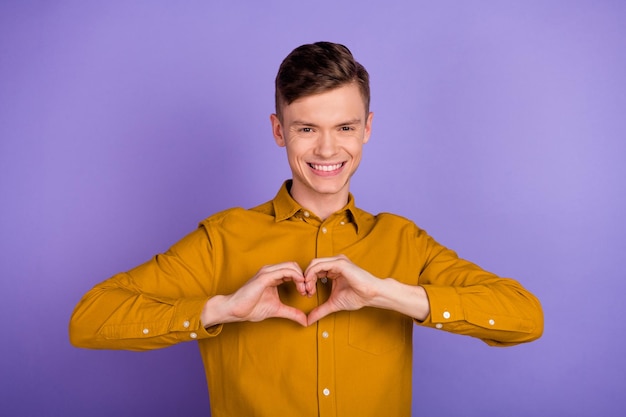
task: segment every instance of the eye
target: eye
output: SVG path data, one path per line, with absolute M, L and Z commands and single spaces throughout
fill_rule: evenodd
M 301 129 L 300 127 L 300 132 L 305 133 L 309 133 L 313 132 L 313 129 L 310 127 L 302 127 Z
M 351 131 L 355 129 L 351 126 L 341 126 L 341 131 L 342 131 L 346 132 Z

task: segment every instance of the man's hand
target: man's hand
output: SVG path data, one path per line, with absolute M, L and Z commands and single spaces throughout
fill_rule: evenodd
M 379 279 L 350 261 L 345 255 L 314 259 L 304 273 L 296 262 L 289 262 L 266 266 L 260 269 L 257 274 L 232 295 L 216 295 L 207 301 L 200 317 L 204 327 L 233 322 L 249 321 L 256 322 L 271 318 L 285 318 L 306 326 L 313 324 L 322 318 L 337 311 L 351 311 L 370 306 L 397 311 L 419 320 L 426 319 L 430 309 L 427 295 L 423 287 L 403 284 L 391 278 Z M 279 297 L 278 286 L 290 280 L 302 296 L 312 296 L 316 291 L 317 279 L 326 278 L 331 280 L 331 293 L 328 300 L 311 311 L 308 316 L 303 312 L 293 307 L 283 304 Z
M 423 287 L 404 284 L 390 278 L 380 279 L 353 263 L 344 254 L 334 257 L 314 259 L 305 271 L 305 283 L 307 292 L 310 296 L 315 293 L 315 284 L 317 280 L 325 277 L 331 280 L 332 284 L 331 293 L 327 301 L 310 312 L 308 316 L 308 326 L 332 313 L 344 310 L 350 311 L 359 309 L 363 307 L 374 307 L 397 311 L 419 320 L 425 319 L 431 310 L 426 292 Z
M 249 321 L 256 322 L 275 317 L 286 318 L 307 327 L 307 317 L 302 311 L 282 303 L 279 297 L 278 286 L 286 282 L 292 281 L 300 295 L 308 296 L 303 273 L 297 262 L 288 262 L 279 264 L 266 266 L 260 269 L 257 274 L 232 295 L 213 297 L 206 303 L 201 316 L 204 327 L 231 322 Z
M 379 279 L 350 261 L 346 256 L 341 255 L 334 257 L 314 259 L 305 272 L 306 287 L 309 294 L 315 293 L 315 284 L 317 280 L 325 277 L 332 281 L 332 287 L 329 299 L 323 304 L 317 307 L 308 314 L 308 321 L 309 325 L 334 312 L 345 310 L 349 311 L 356 310 L 366 306 L 373 306 L 380 291 L 383 280 Z

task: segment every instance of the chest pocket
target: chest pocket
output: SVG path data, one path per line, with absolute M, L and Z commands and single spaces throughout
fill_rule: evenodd
M 348 342 L 350 346 L 374 354 L 383 354 L 403 346 L 407 341 L 411 331 L 412 321 L 402 314 L 388 310 L 372 308 L 364 308 L 357 311 L 350 312 L 349 319 Z

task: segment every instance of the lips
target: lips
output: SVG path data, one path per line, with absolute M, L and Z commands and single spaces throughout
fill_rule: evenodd
M 309 166 L 315 170 L 325 172 L 330 172 L 338 170 L 346 163 L 344 162 L 340 162 L 342 163 L 332 164 L 324 164 L 308 163 Z

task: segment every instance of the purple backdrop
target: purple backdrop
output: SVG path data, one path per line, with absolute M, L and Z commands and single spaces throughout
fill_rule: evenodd
M 68 345 L 67 322 L 77 300 L 95 283 L 146 260 L 192 230 L 205 216 L 232 206 L 250 207 L 271 198 L 289 172 L 282 150 L 273 144 L 268 116 L 273 110 L 273 78 L 283 56 L 301 43 L 327 39 L 347 44 L 372 75 L 374 131 L 352 189 L 360 206 L 372 212 L 391 211 L 413 219 L 443 243 L 495 273 L 519 279 L 543 301 L 546 324 L 544 338 L 532 344 L 504 349 L 490 348 L 476 340 L 421 328 L 415 330 L 414 414 L 424 416 L 623 416 L 626 381 L 624 326 L 626 279 L 620 260 L 624 249 L 626 126 L 626 3 L 619 1 L 462 1 L 385 1 L 379 7 L 322 0 L 301 5 L 297 2 L 87 1 L 0 1 L 0 249 L 3 338 L 0 355 L 0 415 L 5 416 L 208 416 L 209 405 L 201 362 L 194 342 L 147 353 L 78 350 Z

